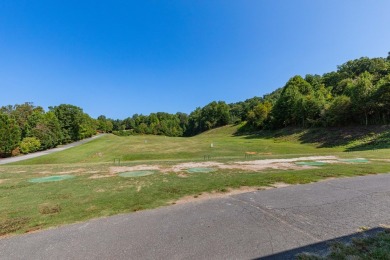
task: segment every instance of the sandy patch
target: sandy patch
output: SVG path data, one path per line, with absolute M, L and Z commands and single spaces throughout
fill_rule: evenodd
M 311 169 L 316 167 L 304 165 L 297 165 L 293 163 L 284 163 L 280 162 L 278 163 L 260 164 L 253 163 L 253 164 L 247 163 L 249 164 L 233 165 L 234 164 L 220 166 L 221 169 L 235 169 L 253 171 L 259 171 L 268 169 L 285 170 L 292 170 L 307 169 Z M 239 163 L 241 162 L 237 162 L 235 163 Z
M 371 159 L 369 160 L 379 161 L 390 162 L 390 159 Z
M 337 164 L 344 163 L 344 162 L 337 160 L 317 160 L 317 162 L 327 163 L 328 164 Z
M 25 173 L 27 171 L 21 170 L 20 171 L 16 171 L 13 173 Z
M 177 172 L 183 171 L 186 170 L 190 168 L 194 168 L 213 167 L 218 167 L 224 165 L 223 163 L 213 162 L 209 161 L 211 162 L 191 162 L 178 164 L 172 167 L 172 171 Z
M 286 159 L 270 159 L 258 160 L 248 161 L 234 162 L 234 164 L 238 164 L 238 166 L 229 165 L 225 165 L 219 168 L 230 169 L 236 169 L 251 170 L 255 171 L 267 169 L 285 170 L 289 170 L 310 169 L 315 168 L 314 166 L 302 165 L 296 165 L 295 162 L 302 161 L 317 161 L 322 160 L 323 162 L 332 160 L 336 161 L 337 157 L 333 156 L 312 156 L 308 157 L 302 157 Z
M 140 186 L 137 186 L 137 192 L 140 192 L 142 188 L 142 185 L 138 185 Z
M 309 161 L 328 160 L 335 160 L 339 159 L 335 156 L 311 156 L 307 157 L 303 157 L 284 159 L 270 159 L 258 160 L 250 161 L 234 162 L 237 164 L 246 165 L 244 164 L 260 165 L 264 165 L 276 163 L 286 163 L 302 161 Z
M 247 187 L 246 186 L 236 189 L 228 189 L 227 192 L 217 192 L 217 191 L 209 193 L 202 193 L 198 195 L 186 196 L 178 200 L 173 204 L 183 204 L 191 202 L 198 202 L 211 199 L 227 197 L 228 196 L 239 194 L 256 191 L 261 190 L 271 189 L 273 187 Z
M 87 173 L 97 173 L 88 178 L 93 179 L 112 177 L 119 173 L 135 171 L 152 170 L 152 171 L 156 170 L 167 173 L 172 172 L 177 173 L 177 176 L 181 178 L 186 178 L 190 176 L 184 172 L 191 168 L 206 168 L 208 167 L 222 169 L 255 171 L 260 171 L 269 169 L 280 170 L 291 170 L 314 169 L 318 167 L 306 165 L 298 165 L 294 162 L 305 161 L 315 161 L 327 163 L 346 163 L 338 160 L 337 156 L 309 156 L 307 157 L 303 157 L 284 159 L 269 159 L 245 161 L 240 161 L 228 163 L 224 163 L 212 161 L 202 162 L 190 162 L 182 163 L 168 167 L 163 167 L 160 165 L 147 165 L 125 166 L 117 166 L 109 168 L 109 174 L 98 174 L 99 171 L 91 171 Z M 72 171 L 60 172 L 59 174 L 82 172 L 85 169 L 78 169 Z
M 160 170 L 160 166 L 158 165 L 136 165 L 138 166 L 133 166 L 129 167 L 125 166 L 109 167 L 111 168 L 109 170 L 111 174 L 113 174 L 132 171 L 149 170 Z
M 9 179 L 0 179 L 0 184 L 1 184 L 7 181 Z
M 76 173 L 80 173 L 85 171 L 85 169 L 81 168 L 73 170 L 59 172 L 56 174 L 65 174 Z
M 107 174 L 103 175 L 97 174 L 95 174 L 91 176 L 90 175 L 89 179 L 98 179 L 103 178 L 114 177 L 117 175 L 113 174 Z
M 317 167 L 305 165 L 296 165 L 295 162 L 302 161 L 317 161 L 321 160 L 325 162 L 329 162 L 333 160 L 335 162 L 339 162 L 335 156 L 312 156 L 310 157 L 304 157 L 285 159 L 270 159 L 247 161 L 240 161 L 227 164 L 216 162 L 195 162 L 183 163 L 173 166 L 172 169 L 173 172 L 180 172 L 186 170 L 190 168 L 205 167 L 216 167 L 220 169 L 232 169 L 254 171 L 258 171 L 267 169 L 284 170 L 290 170 L 311 169 Z
M 278 182 L 271 185 L 276 188 L 282 188 L 287 187 L 292 185 L 290 184 L 289 184 L 282 182 Z
M 92 174 L 101 172 L 97 170 L 96 171 L 92 171 L 84 172 L 87 174 Z

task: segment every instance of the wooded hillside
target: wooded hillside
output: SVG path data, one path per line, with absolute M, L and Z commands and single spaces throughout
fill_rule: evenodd
M 35 106 L 31 103 L 4 106 L 0 108 L 0 156 L 9 156 L 13 154 L 26 153 L 52 148 L 58 145 L 75 141 L 92 136 L 98 131 L 103 132 L 112 132 L 118 135 L 149 134 L 172 136 L 192 136 L 210 129 L 230 124 L 236 124 L 244 122 L 243 128 L 248 130 L 271 129 L 280 129 L 288 126 L 307 127 L 319 127 L 365 125 L 382 125 L 390 123 L 390 52 L 387 58 L 370 58 L 364 57 L 349 61 L 337 67 L 337 70 L 321 75 L 294 76 L 288 80 L 284 87 L 262 97 L 256 97 L 240 102 L 228 104 L 223 101 L 214 101 L 203 107 L 198 107 L 188 115 L 180 112 L 173 114 L 160 112 L 143 115 L 136 114 L 124 119 L 111 119 L 101 115 L 97 119 L 93 119 L 80 108 L 72 105 L 64 104 L 50 108 L 47 112 L 41 107 Z

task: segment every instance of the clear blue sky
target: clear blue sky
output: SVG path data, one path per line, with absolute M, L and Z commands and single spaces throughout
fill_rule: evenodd
M 231 103 L 268 93 L 283 85 L 292 75 L 321 74 L 334 70 L 345 61 L 365 56 L 372 57 L 386 57 L 390 47 L 390 0 L 365 1 L 361 0 L 242 0 L 184 0 L 100 1 L 6 0 L 0 2 L 0 105 L 19 104 L 28 101 L 45 108 L 63 103 L 77 105 L 93 117 L 103 114 L 109 117 L 123 119 L 136 113 L 148 114 L 152 112 L 189 112 L 214 100 L 221 100 Z

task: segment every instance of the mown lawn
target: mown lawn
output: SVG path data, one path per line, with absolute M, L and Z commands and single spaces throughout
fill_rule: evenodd
M 119 158 L 123 161 L 158 160 L 196 160 L 203 159 L 205 155 L 209 155 L 214 158 L 239 158 L 244 157 L 245 152 L 258 152 L 257 158 L 265 158 L 275 156 L 286 155 L 293 156 L 301 154 L 319 154 L 340 153 L 344 149 L 339 147 L 333 148 L 324 148 L 318 149 L 314 144 L 303 144 L 294 140 L 289 140 L 274 138 L 261 138 L 250 136 L 233 136 L 238 127 L 232 126 L 221 127 L 194 137 L 187 138 L 181 137 L 176 137 L 154 136 L 150 135 L 121 137 L 112 135 L 108 135 L 94 140 L 81 146 L 69 149 L 58 154 L 54 154 L 16 163 L 18 165 L 45 164 L 88 163 L 113 162 L 114 158 Z
M 8 165 L 0 166 L 0 234 L 21 233 L 94 218 L 170 205 L 180 198 L 188 195 L 196 197 L 205 192 L 225 192 L 230 189 L 245 186 L 262 188 L 280 182 L 291 184 L 315 182 L 330 177 L 352 176 L 390 172 L 389 149 L 365 150 L 344 153 L 345 147 L 318 148 L 317 144 L 311 143 L 301 144 L 295 136 L 289 139 L 276 137 L 263 138 L 250 136 L 234 136 L 235 127 L 223 127 L 192 138 L 170 138 L 162 136 L 143 136 L 121 137 L 109 135 L 78 147 L 50 155 Z M 370 163 L 342 164 L 329 164 L 315 168 L 299 170 L 267 170 L 257 171 L 220 169 L 215 172 L 191 174 L 171 171 L 161 172 L 147 176 L 135 178 L 124 178 L 115 174 L 105 178 L 90 178 L 109 174 L 115 158 L 121 158 L 122 166 L 147 165 L 159 165 L 163 168 L 169 168 L 177 163 L 193 161 L 203 161 L 205 155 L 211 155 L 211 161 L 228 162 L 247 160 L 243 154 L 248 151 L 258 152 L 249 160 L 272 158 L 287 158 L 311 155 L 335 155 L 341 158 L 370 158 Z M 73 175 L 74 178 L 57 182 L 37 183 L 27 182 L 32 178 L 66 174 Z

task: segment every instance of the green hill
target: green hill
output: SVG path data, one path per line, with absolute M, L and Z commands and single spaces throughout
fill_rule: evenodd
M 380 148 L 389 148 L 390 128 L 385 126 L 376 127 L 320 128 L 305 129 L 290 128 L 274 131 L 262 131 L 250 134 L 238 134 L 239 126 L 225 126 L 211 130 L 190 138 L 143 135 L 122 137 L 113 135 L 107 135 L 83 145 L 53 154 L 16 163 L 20 165 L 45 164 L 90 163 L 112 162 L 115 158 L 119 158 L 123 161 L 162 160 L 202 160 L 206 154 L 214 159 L 226 159 L 243 157 L 246 152 L 257 152 L 256 158 L 265 158 L 278 156 L 289 157 L 308 154 L 312 155 L 341 153 L 347 151 L 362 151 Z

